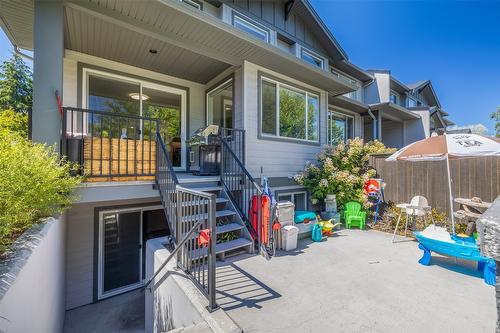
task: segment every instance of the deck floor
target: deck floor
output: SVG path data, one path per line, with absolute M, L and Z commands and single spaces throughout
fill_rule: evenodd
M 247 332 L 494 332 L 496 319 L 495 287 L 486 285 L 472 263 L 436 256 L 427 267 L 416 263 L 422 253 L 413 241 L 391 244 L 391 235 L 375 231 L 343 230 L 323 243 L 313 243 L 308 240 L 299 241 L 299 249 L 291 253 L 281 252 L 269 262 L 260 256 L 242 256 L 230 258 L 218 266 L 218 304 Z

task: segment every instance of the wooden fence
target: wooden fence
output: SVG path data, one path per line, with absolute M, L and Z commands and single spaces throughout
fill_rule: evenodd
M 386 185 L 385 192 L 385 200 L 397 203 L 409 202 L 414 195 L 422 195 L 428 199 L 430 205 L 449 215 L 449 195 L 447 179 L 446 161 L 429 161 L 409 162 L 405 161 L 389 162 L 384 161 L 388 155 L 370 156 L 370 163 L 377 171 L 377 176 L 385 181 Z M 471 158 L 450 160 L 450 169 L 452 181 L 452 189 L 454 198 L 460 197 L 465 198 L 479 197 L 484 201 L 491 202 L 500 195 L 500 157 L 484 157 L 482 158 Z M 454 203 L 454 209 L 458 210 L 458 205 Z

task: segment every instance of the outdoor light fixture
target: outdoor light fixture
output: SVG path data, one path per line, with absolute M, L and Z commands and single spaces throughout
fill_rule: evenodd
M 135 100 L 139 100 L 142 99 L 144 102 L 144 100 L 148 100 L 149 98 L 149 96 L 148 95 L 142 94 L 142 98 L 141 98 L 141 94 L 137 93 L 128 93 L 129 97 Z

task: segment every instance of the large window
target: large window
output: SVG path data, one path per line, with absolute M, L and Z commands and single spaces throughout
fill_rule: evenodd
M 328 125 L 327 123 L 328 131 L 328 143 L 331 145 L 336 145 L 340 143 L 347 142 L 347 140 L 354 138 L 354 117 L 338 112 L 329 109 L 328 116 Z
M 261 78 L 261 131 L 263 136 L 272 136 L 316 142 L 319 142 L 319 96 L 281 83 L 267 78 Z
M 288 192 L 278 193 L 278 201 L 289 201 L 293 203 L 294 203 L 296 212 L 297 211 L 302 211 L 307 210 L 307 193 L 304 191 L 298 191 L 294 192 Z
M 257 38 L 262 40 L 266 42 L 270 42 L 270 30 L 257 23 L 239 14 L 234 13 L 232 22 L 233 26 L 250 34 Z

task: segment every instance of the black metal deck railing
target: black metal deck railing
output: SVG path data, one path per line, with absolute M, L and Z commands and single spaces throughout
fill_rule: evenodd
M 250 212 L 251 206 L 253 200 L 256 207 L 261 207 L 262 191 L 260 187 L 255 181 L 234 151 L 230 142 L 225 138 L 221 136 L 221 182 L 225 189 L 230 199 L 247 226 L 253 237 L 258 240 L 259 246 L 262 241 L 260 233 L 261 216 L 262 212 L 259 208 L 254 213 Z M 258 222 L 251 221 L 253 213 Z
M 123 180 L 152 178 L 156 170 L 156 133 L 160 131 L 158 119 L 120 113 L 98 111 L 79 108 L 63 107 L 61 151 L 72 161 L 77 162 L 81 165 L 81 174 L 86 176 L 88 181 L 107 179 L 109 180 L 118 178 Z
M 227 128 L 220 128 L 220 138 L 225 140 L 226 143 L 231 150 L 236 156 L 244 165 L 245 161 L 245 130 L 241 129 Z

